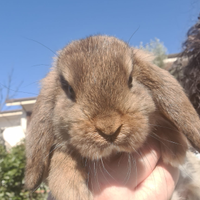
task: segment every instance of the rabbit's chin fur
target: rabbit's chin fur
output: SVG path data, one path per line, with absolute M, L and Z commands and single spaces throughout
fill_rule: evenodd
M 26 188 L 33 190 L 46 179 L 53 194 L 59 200 L 74 199 L 91 200 L 92 196 L 87 184 L 87 173 L 84 167 L 83 159 L 93 160 L 111 157 L 121 152 L 130 153 L 135 152 L 147 144 L 148 138 L 152 138 L 158 141 L 163 161 L 177 167 L 184 162 L 189 142 L 196 150 L 200 150 L 200 126 L 199 117 L 178 82 L 166 71 L 154 65 L 151 61 L 151 56 L 142 51 L 131 47 L 125 42 L 113 37 L 97 35 L 73 42 L 66 46 L 59 54 L 55 65 L 46 77 L 42 81 L 42 88 L 34 107 L 27 133 L 26 142 L 26 155 L 27 159 L 25 176 Z M 73 184 L 69 181 L 73 178 Z

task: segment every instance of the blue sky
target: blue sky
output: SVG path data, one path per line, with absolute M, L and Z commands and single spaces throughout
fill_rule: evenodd
M 14 69 L 12 84 L 12 89 L 15 89 L 16 85 L 23 81 L 20 91 L 16 94 L 15 98 L 19 98 L 35 96 L 39 93 L 39 80 L 43 78 L 48 72 L 53 60 L 52 59 L 55 55 L 51 51 L 55 52 L 62 48 L 71 41 L 85 37 L 94 34 L 103 34 L 115 36 L 126 41 L 128 41 L 133 32 L 139 27 L 139 30 L 135 33 L 130 42 L 131 46 L 138 46 L 140 42 L 147 43 L 152 39 L 159 38 L 164 44 L 168 50 L 168 54 L 180 52 L 182 43 L 185 39 L 187 30 L 197 21 L 197 17 L 200 10 L 200 0 L 168 0 L 164 1 L 160 0 L 103 0 L 99 1 L 95 0 L 78 0 L 71 1 L 65 0 L 38 0 L 32 1 L 18 0 L 0 1 L 0 80 L 0 84 L 6 85 L 6 81 L 11 70 Z

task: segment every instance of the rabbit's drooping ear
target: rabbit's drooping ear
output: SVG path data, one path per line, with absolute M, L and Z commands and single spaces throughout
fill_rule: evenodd
M 25 187 L 28 189 L 33 190 L 37 188 L 42 181 L 46 176 L 48 172 L 49 158 L 50 150 L 53 144 L 54 139 L 53 130 L 52 120 L 54 104 L 55 92 L 55 77 L 56 75 L 54 71 L 51 71 L 47 77 L 43 81 L 43 86 L 40 94 L 37 99 L 36 103 L 33 110 L 30 123 L 28 127 L 26 141 L 26 160 L 25 183 Z
M 182 132 L 188 139 L 194 147 L 194 148 L 200 152 L 200 122 L 199 117 L 196 112 L 192 105 L 185 94 L 182 88 L 179 84 L 167 71 L 156 66 L 145 60 L 146 55 L 136 49 L 133 49 L 133 63 L 134 61 L 133 77 L 135 78 L 149 89 L 160 112 L 178 128 L 180 132 Z

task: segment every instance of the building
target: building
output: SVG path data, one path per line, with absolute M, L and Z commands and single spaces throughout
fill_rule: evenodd
M 25 138 L 26 130 L 33 107 L 33 106 L 36 101 L 36 97 L 31 97 L 33 98 L 12 99 L 6 101 L 6 106 L 9 107 L 16 106 L 20 106 L 21 108 L 22 109 L 12 110 L 0 112 L 0 142 L 6 145 L 7 149 L 8 148 L 12 147 L 18 144 Z

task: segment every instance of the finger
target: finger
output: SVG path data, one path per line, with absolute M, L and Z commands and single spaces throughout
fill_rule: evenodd
M 158 200 L 156 199 L 163 200 L 168 200 L 171 196 L 174 190 L 178 180 L 179 176 L 179 172 L 178 168 L 175 168 L 168 164 L 166 164 L 161 161 L 160 161 L 153 172 L 151 173 L 149 177 L 144 180 L 136 189 L 134 195 L 134 199 L 143 200 L 150 200 L 148 199 L 154 200 Z
M 120 157 L 110 160 L 104 160 L 104 170 L 97 170 L 95 174 L 92 175 L 90 183 L 92 183 L 93 193 L 96 199 L 100 200 L 102 199 L 106 200 L 107 199 L 129 199 L 134 196 L 134 191 L 135 187 L 151 174 L 155 167 L 160 157 L 160 152 L 157 143 L 153 142 L 154 141 L 149 141 L 148 145 L 145 146 L 142 150 L 137 153 L 129 155 L 130 154 L 125 154 Z M 131 160 L 131 165 L 130 163 Z

